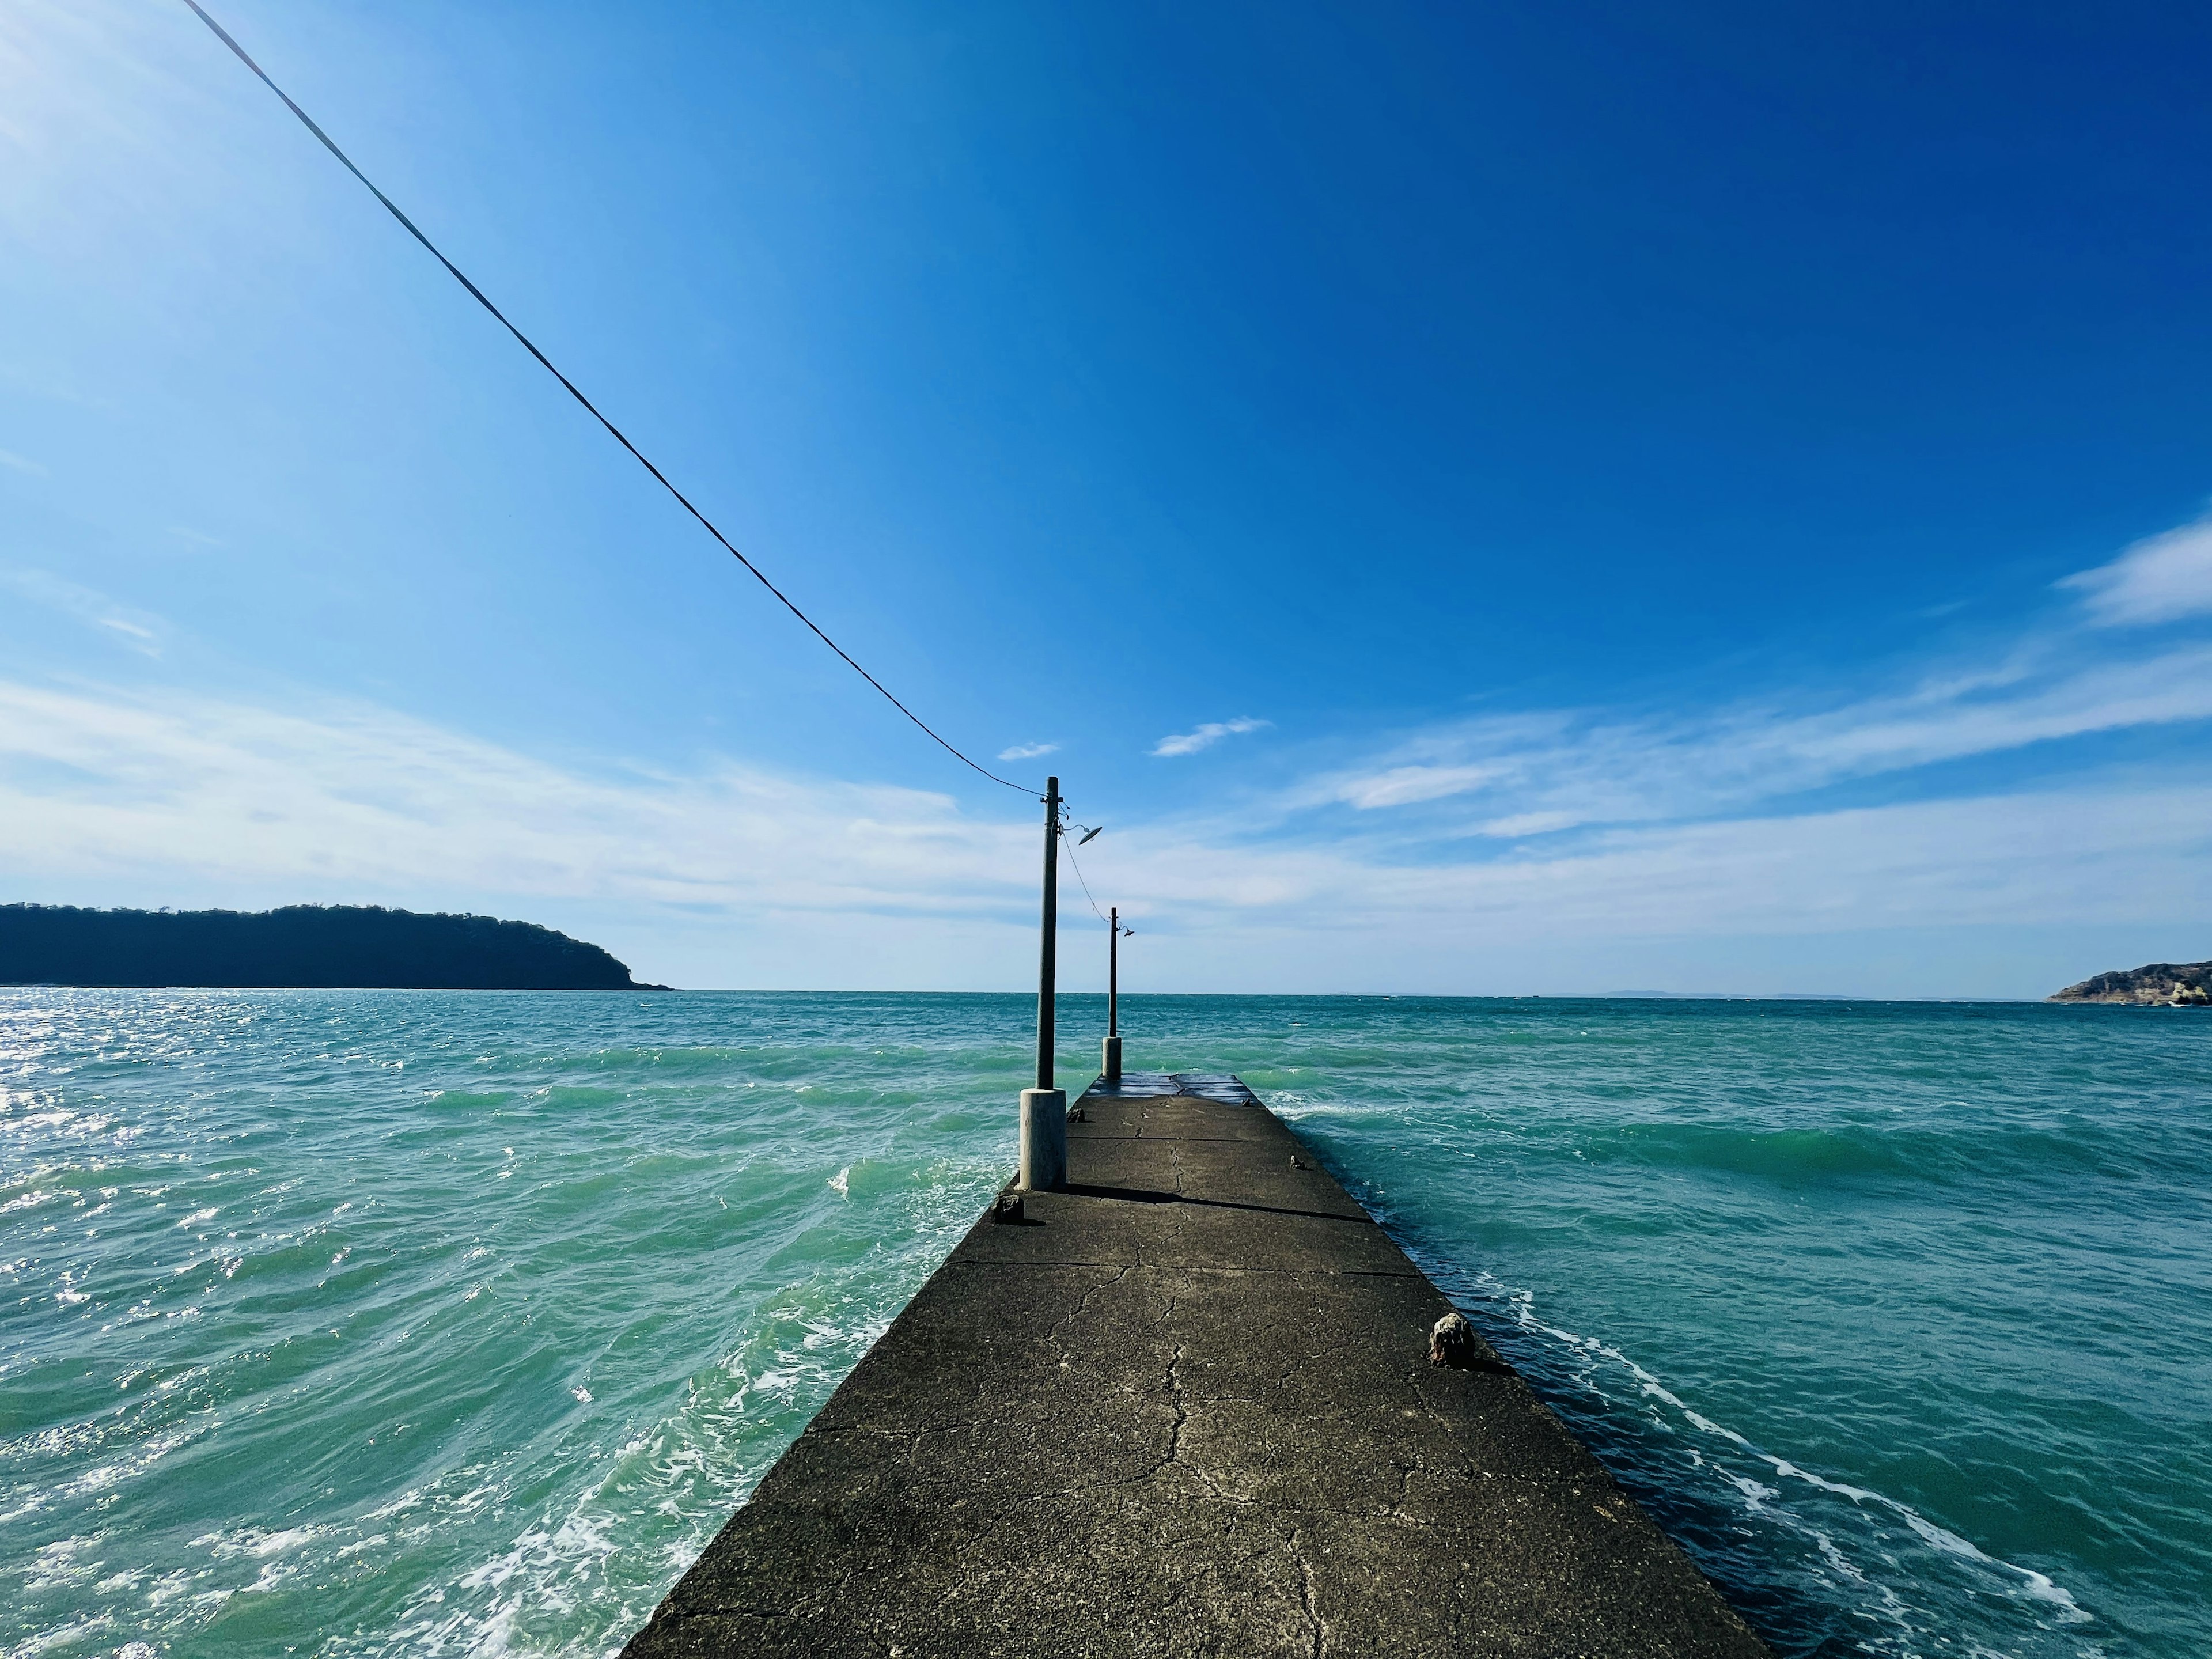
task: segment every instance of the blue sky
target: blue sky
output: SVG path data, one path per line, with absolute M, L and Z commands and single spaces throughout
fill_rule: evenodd
M 1110 826 L 1082 855 L 1090 886 L 1138 916 L 1132 981 L 1176 990 L 1751 991 L 2032 996 L 2104 967 L 2212 954 L 2212 21 L 2185 8 L 1472 8 L 228 4 L 216 13 L 355 156 L 802 605 L 953 740 L 1028 777 L 1057 768 L 1080 818 Z M 0 16 L 0 842 L 9 898 L 160 904 L 372 901 L 530 916 L 607 944 L 645 976 L 688 984 L 1019 988 L 1033 972 L 1035 806 L 951 765 L 780 611 L 617 451 L 173 0 L 23 0 Z M 1074 934 L 1066 978 L 1090 983 L 1096 939 Z

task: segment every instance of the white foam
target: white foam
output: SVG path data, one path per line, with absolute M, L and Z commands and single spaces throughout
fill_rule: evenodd
M 1988 1554 L 1972 1541 L 1925 1517 L 1899 1500 L 1866 1488 L 1828 1479 L 1759 1448 L 1744 1436 L 1698 1411 L 1619 1348 L 1546 1322 L 1535 1316 L 1534 1291 L 1507 1286 L 1490 1274 L 1473 1275 L 1485 1296 L 1508 1310 L 1518 1328 L 1555 1342 L 1583 1360 L 1602 1359 L 1620 1367 L 1635 1380 L 1637 1397 L 1664 1403 L 1698 1431 L 1752 1455 L 1782 1480 L 1893 1516 L 1923 1542 L 1944 1555 L 1992 1571 L 1999 1591 L 2049 1607 L 2064 1626 L 2094 1622 L 2071 1592 L 2043 1572 Z M 1853 1563 L 1830 1534 L 1790 1511 L 1782 1488 L 1707 1461 L 1692 1449 L 1691 1467 L 1714 1469 L 1739 1495 L 1747 1510 L 1809 1538 L 1823 1561 L 1854 1583 L 1874 1589 L 1879 1598 L 1878 1616 L 1909 1632 L 1915 1632 L 1911 1611 L 1892 1588 Z M 1613 1397 L 1598 1383 L 1595 1366 L 1576 1370 L 1577 1380 L 1606 1399 Z M 1892 1569 L 1905 1571 L 1895 1557 L 1876 1547 L 1873 1551 Z

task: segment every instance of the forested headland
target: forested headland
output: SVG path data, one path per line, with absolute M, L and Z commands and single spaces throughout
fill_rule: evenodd
M 469 915 L 426 914 L 371 906 L 295 905 L 263 912 L 110 909 L 15 902 L 0 907 L 0 984 L 144 987 L 484 989 L 660 989 L 634 981 L 629 968 L 602 948 L 532 923 Z

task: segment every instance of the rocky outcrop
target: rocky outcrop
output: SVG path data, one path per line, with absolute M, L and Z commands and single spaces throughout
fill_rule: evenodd
M 2108 971 L 2063 989 L 2046 1000 L 2055 1002 L 2212 1007 L 2212 961 L 2185 964 L 2153 963 L 2135 969 Z

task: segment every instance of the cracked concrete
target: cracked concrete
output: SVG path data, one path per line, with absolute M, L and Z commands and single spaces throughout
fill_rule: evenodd
M 629 1659 L 706 1656 L 1760 1656 L 1767 1650 L 1585 1449 L 1486 1346 L 1468 1371 L 1427 1366 L 1428 1330 L 1449 1305 L 1280 1121 L 1227 1079 L 1206 1079 L 1207 1097 L 1088 1094 L 1071 1129 L 1069 1190 L 1029 1195 L 1024 1224 L 977 1223 L 624 1650 Z

